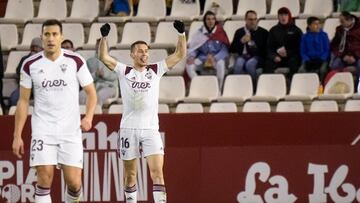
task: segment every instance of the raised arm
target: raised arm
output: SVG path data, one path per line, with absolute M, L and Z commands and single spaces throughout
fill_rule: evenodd
M 100 29 L 102 37 L 100 41 L 98 53 L 99 53 L 98 58 L 99 56 L 99 60 L 103 62 L 110 70 L 114 70 L 116 66 L 117 62 L 114 58 L 109 55 L 108 51 L 108 47 L 106 37 L 109 34 L 110 30 L 110 25 L 107 23 L 100 28 Z
M 174 28 L 178 31 L 179 37 L 178 36 L 178 41 L 175 52 L 168 56 L 165 61 L 169 69 L 171 69 L 182 59 L 186 56 L 187 49 L 186 44 L 186 40 L 184 23 L 180 21 L 176 20 L 174 23 Z
M 13 152 L 18 158 L 21 158 L 24 153 L 24 144 L 22 138 L 22 134 L 23 128 L 27 119 L 28 109 L 30 96 L 31 94 L 31 89 L 25 88 L 21 86 L 20 87 L 20 97 L 18 102 L 17 105 L 15 116 L 15 120 L 14 137 L 12 146 Z

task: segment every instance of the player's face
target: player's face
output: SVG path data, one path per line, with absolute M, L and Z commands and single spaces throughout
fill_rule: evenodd
M 43 43 L 44 51 L 47 53 L 51 54 L 60 51 L 61 45 L 62 40 L 63 42 L 63 36 L 61 32 L 60 31 L 60 27 L 57 25 L 52 25 L 48 26 L 44 26 L 42 32 L 42 36 L 41 36 Z
M 132 57 L 134 61 L 134 65 L 142 67 L 147 65 L 149 55 L 148 50 L 148 46 L 144 44 L 136 44 L 133 51 L 131 54 L 131 58 Z

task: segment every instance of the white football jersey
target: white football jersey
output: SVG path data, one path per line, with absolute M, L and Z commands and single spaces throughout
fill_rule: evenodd
M 134 68 L 118 62 L 114 70 L 118 74 L 123 104 L 123 112 L 120 124 L 120 128 L 145 129 L 153 129 L 157 130 L 159 127 L 158 112 L 159 85 L 161 76 L 168 70 L 165 60 L 164 60 L 157 63 L 148 65 L 144 71 L 140 72 L 135 69 Z
M 58 142 L 69 140 L 73 142 L 76 140 L 81 142 L 81 136 L 74 138 L 74 136 L 79 134 L 80 126 L 79 93 L 79 86 L 83 87 L 92 83 L 93 79 L 83 58 L 74 52 L 62 49 L 61 54 L 54 62 L 45 57 L 42 51 L 30 57 L 24 61 L 21 71 L 20 81 L 20 85 L 26 88 L 32 88 L 34 96 L 34 110 L 31 121 L 32 127 L 32 136 L 49 136 L 48 142 L 60 143 Z

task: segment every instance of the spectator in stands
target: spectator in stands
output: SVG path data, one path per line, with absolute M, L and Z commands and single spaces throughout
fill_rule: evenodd
M 20 76 L 20 72 L 23 62 L 29 57 L 43 50 L 42 41 L 40 37 L 37 37 L 32 39 L 30 47 L 30 53 L 21 58 L 21 59 L 16 69 L 17 81 L 19 83 Z M 13 91 L 10 96 L 9 101 L 9 105 L 12 106 L 16 106 L 19 98 L 19 87 Z
M 71 50 L 71 51 L 75 51 L 74 46 L 72 41 L 68 39 L 66 39 L 61 43 L 61 47 L 64 49 Z
M 104 9 L 104 11 L 105 15 L 109 15 L 124 16 L 128 16 L 132 15 L 133 9 L 133 1 L 131 0 L 105 0 Z
M 334 37 L 331 43 L 331 48 L 332 58 L 330 63 L 330 67 L 332 70 L 337 69 L 345 68 L 349 66 L 355 66 L 358 73 L 360 73 L 360 26 L 359 19 L 355 16 L 346 11 L 343 11 L 340 16 L 340 21 L 341 25 L 336 28 L 336 32 Z
M 279 67 L 289 67 L 290 71 L 289 78 L 291 78 L 293 74 L 297 72 L 299 67 L 301 63 L 300 52 L 300 43 L 302 35 L 301 29 L 296 26 L 293 18 L 289 9 L 285 7 L 283 7 L 278 10 L 278 17 L 279 23 L 270 29 L 268 38 L 267 47 L 267 59 L 266 66 L 264 70 L 265 73 L 272 73 Z
M 319 74 L 321 80 L 323 79 L 326 73 L 327 69 L 327 62 L 329 58 L 330 54 L 330 45 L 329 38 L 326 32 L 322 31 L 320 23 L 320 19 L 316 17 L 309 17 L 307 20 L 307 32 L 302 36 L 301 43 L 301 56 L 303 61 L 302 65 L 298 72 L 314 72 Z
M 360 0 L 337 0 L 338 11 L 342 11 L 355 12 L 360 10 Z
M 234 38 L 232 42 L 230 48 L 230 52 L 238 54 L 234 67 L 234 74 L 248 74 L 252 77 L 254 84 L 257 78 L 257 74 L 256 70 L 259 65 L 263 65 L 265 60 L 266 54 L 266 48 L 268 33 L 268 31 L 263 28 L 258 26 L 257 15 L 255 11 L 250 10 L 245 13 L 245 19 L 246 23 L 244 27 L 238 29 L 235 33 Z
M 106 100 L 110 98 L 114 98 L 117 94 L 118 90 L 118 86 L 117 75 L 112 71 L 107 68 L 98 58 L 98 49 L 100 41 L 100 39 L 98 39 L 96 43 L 96 49 L 95 47 L 96 52 L 94 56 L 88 59 L 86 62 L 90 72 L 94 80 L 94 82 L 98 98 L 97 103 L 101 106 L 103 105 Z M 79 100 L 80 104 L 84 105 L 86 102 L 86 94 L 84 90 L 81 90 L 79 96 Z
M 186 70 L 191 79 L 199 74 L 198 73 L 207 68 L 215 68 L 220 87 L 222 86 L 225 74 L 225 60 L 228 58 L 229 54 L 228 48 L 230 43 L 226 34 L 221 25 L 216 21 L 216 17 L 214 13 L 210 11 L 207 11 L 203 18 L 204 25 L 196 31 L 189 41 L 188 46 L 188 50 Z

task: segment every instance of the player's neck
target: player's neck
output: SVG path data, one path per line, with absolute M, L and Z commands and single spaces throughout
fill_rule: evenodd
M 144 71 L 145 70 L 147 66 L 134 65 L 134 69 L 140 72 Z
M 44 53 L 45 57 L 52 61 L 55 61 L 61 54 L 61 49 L 58 50 L 54 52 L 48 52 L 44 51 Z

